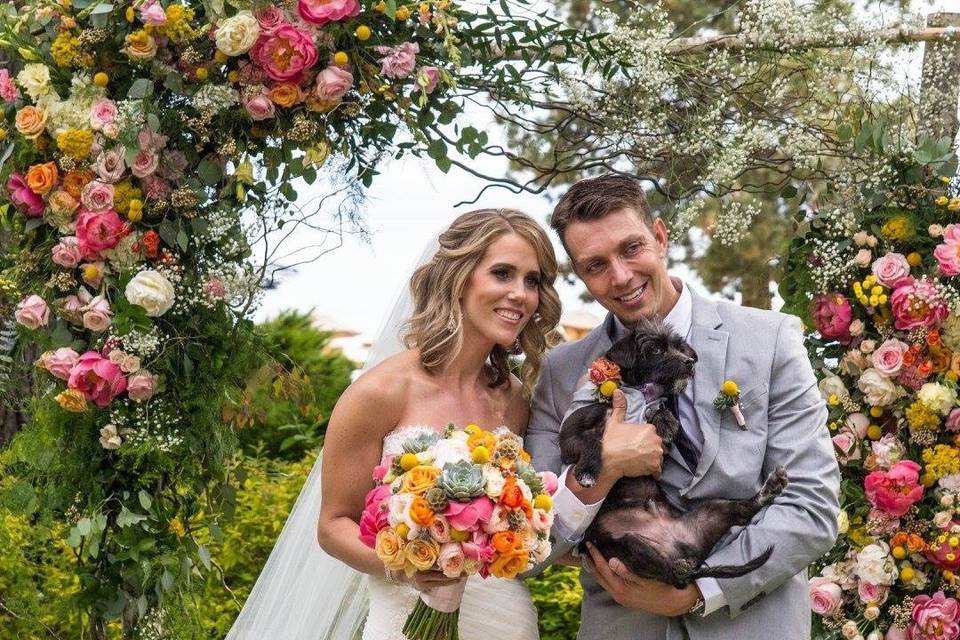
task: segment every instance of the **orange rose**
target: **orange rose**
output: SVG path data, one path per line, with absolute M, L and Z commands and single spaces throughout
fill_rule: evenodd
M 931 362 L 934 372 L 941 373 L 949 369 L 951 364 L 951 353 L 948 351 L 941 350 L 931 354 Z
M 950 367 L 950 371 L 959 376 L 960 376 L 960 352 L 952 354 Z
M 34 193 L 41 195 L 48 193 L 56 183 L 58 178 L 58 171 L 56 163 L 51 161 L 43 164 L 35 165 L 31 166 L 26 175 L 27 184 Z
M 490 574 L 496 577 L 503 578 L 513 578 L 526 569 L 529 563 L 529 552 L 524 550 L 515 550 L 500 554 L 495 557 L 489 568 Z
M 494 549 L 500 553 L 507 553 L 511 551 L 519 550 L 523 550 L 523 538 L 515 532 L 511 531 L 502 531 L 494 534 L 491 539 L 491 543 Z
M 593 362 L 589 371 L 589 378 L 594 384 L 599 385 L 608 380 L 618 380 L 620 377 L 620 369 L 617 364 L 601 356 Z
M 289 107 L 295 105 L 303 100 L 303 94 L 298 85 L 290 82 L 283 82 L 276 84 L 269 89 L 268 96 L 273 103 L 281 107 Z
M 516 482 L 515 478 L 509 477 L 506 482 L 500 496 L 500 503 L 509 508 L 520 508 L 524 503 L 522 491 Z
M 92 181 L 94 176 L 92 172 L 85 170 L 73 170 L 67 172 L 63 179 L 63 186 L 64 190 L 76 199 L 79 199 L 83 188 L 87 184 Z
M 926 360 L 917 366 L 917 371 L 920 376 L 925 377 L 929 376 L 933 370 L 933 366 L 930 360 Z
M 429 526 L 433 523 L 434 517 L 434 513 L 424 498 L 417 494 L 410 507 L 410 516 L 414 523 L 424 526 Z
M 484 446 L 489 451 L 493 451 L 496 445 L 497 439 L 490 431 L 480 430 L 473 433 L 468 437 L 467 446 L 472 449 L 478 446 Z
M 47 121 L 47 111 L 33 106 L 25 106 L 16 113 L 15 120 L 15 125 L 18 132 L 26 138 L 35 140 L 44 132 Z
M 375 545 L 375 551 L 378 557 L 384 564 L 386 568 L 393 570 L 403 570 L 406 565 L 406 555 L 404 551 L 403 543 L 395 531 L 389 528 L 385 528 L 377 533 Z
M 435 485 L 437 479 L 441 473 L 440 469 L 436 467 L 424 465 L 418 465 L 406 473 L 403 477 L 401 491 L 420 495 Z
M 431 569 L 436 562 L 439 556 L 439 546 L 434 540 L 426 540 L 417 538 L 407 543 L 404 549 L 406 560 L 419 571 L 426 571 Z

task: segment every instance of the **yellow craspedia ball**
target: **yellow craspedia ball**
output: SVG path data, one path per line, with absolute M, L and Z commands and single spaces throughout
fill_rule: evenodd
M 482 464 L 487 463 L 490 459 L 490 453 L 486 446 L 476 446 L 471 452 L 471 457 L 473 462 L 477 464 Z
M 143 216 L 143 202 L 138 199 L 132 199 L 129 205 L 129 209 L 127 213 L 127 219 L 132 222 L 139 222 Z
M 952 571 L 948 570 L 944 570 L 942 574 L 944 579 L 948 581 L 952 581 L 954 579 L 955 575 Z
M 199 67 L 195 72 L 195 77 L 200 81 L 204 81 L 208 79 L 209 74 L 208 70 L 204 67 Z
M 135 18 L 135 11 L 132 6 L 128 6 L 125 11 L 125 17 L 127 21 L 132 23 Z
M 930 473 L 924 473 L 920 478 L 920 483 L 926 488 L 932 487 L 936 483 L 937 479 L 936 476 Z
M 396 10 L 395 14 L 395 18 L 400 21 L 405 21 L 409 19 L 411 12 L 408 7 L 401 7 Z
M 464 429 L 465 432 L 472 435 L 472 434 L 480 432 L 482 428 L 475 424 L 468 424 Z
M 534 507 L 545 511 L 549 511 L 552 507 L 552 499 L 550 495 L 546 494 L 538 494 L 534 499 Z
M 100 274 L 100 270 L 97 266 L 92 264 L 87 264 L 83 269 L 83 277 L 88 280 L 93 280 L 97 278 Z
M 911 567 L 907 566 L 900 570 L 900 576 L 901 581 L 908 582 L 914 579 L 915 575 L 915 570 Z
M 723 394 L 729 396 L 736 396 L 739 392 L 738 386 L 735 381 L 731 380 L 726 380 L 723 384 L 721 389 Z
M 912 267 L 917 267 L 921 265 L 923 261 L 920 253 L 916 252 L 912 252 L 906 256 L 908 264 Z
M 869 412 L 872 417 L 880 417 L 883 415 L 884 411 L 882 407 L 872 406 Z
M 229 56 L 218 49 L 214 55 L 214 61 L 218 64 L 224 64 L 229 60 Z
M 395 530 L 398 536 L 402 539 L 406 540 L 409 535 L 410 531 L 409 526 L 403 523 L 401 523 L 396 526 Z
M 109 77 L 107 73 L 103 72 L 96 72 L 93 77 L 93 82 L 96 86 L 101 87 L 106 87 L 109 81 Z
M 369 27 L 365 25 L 361 25 L 356 28 L 354 33 L 357 38 L 361 41 L 366 41 L 372 36 L 371 31 Z
M 892 550 L 892 554 L 895 559 L 900 560 L 906 558 L 907 554 L 906 549 L 902 546 L 897 545 Z
M 599 386 L 599 391 L 601 395 L 610 398 L 619 387 L 616 381 L 611 380 L 607 380 Z
M 869 426 L 867 430 L 867 437 L 872 440 L 878 440 L 882 435 L 882 431 L 879 426 L 874 424 Z
M 229 72 L 227 77 L 229 82 L 234 83 L 236 83 L 239 79 L 239 72 L 235 70 L 233 70 Z
M 400 459 L 400 466 L 403 471 L 408 471 L 412 469 L 419 464 L 416 454 L 410 453 L 409 452 L 403 454 Z
M 467 531 L 461 531 L 455 528 L 451 528 L 450 533 L 450 537 L 452 541 L 457 542 L 463 542 L 471 538 L 471 533 Z
M 386 3 L 381 0 L 381 1 L 377 3 L 374 7 L 375 10 L 381 12 L 385 12 L 386 10 Z
M 4 141 L 7 137 L 7 130 L 4 128 L 0 127 L 0 141 Z

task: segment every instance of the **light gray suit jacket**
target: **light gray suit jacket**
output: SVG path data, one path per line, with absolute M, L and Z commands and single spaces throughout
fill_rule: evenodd
M 777 640 L 808 640 L 811 620 L 805 568 L 834 545 L 837 532 L 839 472 L 826 424 L 827 411 L 803 344 L 799 320 L 793 316 L 709 300 L 693 293 L 691 344 L 699 355 L 693 382 L 694 406 L 705 441 L 697 469 L 689 469 L 675 447 L 665 459 L 661 482 L 669 500 L 681 510 L 697 500 L 708 498 L 747 498 L 756 494 L 768 474 L 779 464 L 787 468 L 789 487 L 745 527 L 735 527 L 716 546 L 706 562 L 710 565 L 738 565 L 756 556 L 771 544 L 776 548 L 766 564 L 743 577 L 717 580 L 729 605 L 709 615 L 668 618 L 620 606 L 584 571 L 580 573 L 584 592 L 579 640 L 748 640 L 766 638 Z M 558 430 L 576 387 L 592 361 L 610 347 L 613 319 L 609 314 L 605 322 L 579 341 L 561 345 L 547 355 L 534 396 L 525 444 L 537 469 L 561 473 Z M 729 411 L 721 413 L 712 404 L 726 378 L 738 382 L 747 429 L 741 431 Z M 560 556 L 579 541 L 555 539 L 552 559 Z

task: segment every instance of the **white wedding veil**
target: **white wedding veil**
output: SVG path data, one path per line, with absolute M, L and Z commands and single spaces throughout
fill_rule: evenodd
M 324 552 L 317 542 L 317 524 L 321 500 L 321 454 L 316 461 L 275 545 L 250 594 L 227 636 L 226 640 L 351 640 L 358 638 L 369 605 L 364 575 Z M 397 296 L 394 307 L 382 325 L 361 372 L 368 370 L 386 358 L 405 349 L 400 333 L 413 310 L 408 277 Z M 410 273 L 433 258 L 440 244 L 435 235 Z

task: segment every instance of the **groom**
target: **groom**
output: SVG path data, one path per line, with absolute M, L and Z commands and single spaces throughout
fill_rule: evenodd
M 684 589 L 634 576 L 617 559 L 606 560 L 593 549 L 580 576 L 584 592 L 579 640 L 694 640 L 809 639 L 810 627 L 806 567 L 833 546 L 837 530 L 839 475 L 826 425 L 827 413 L 803 344 L 797 317 L 704 299 L 666 271 L 667 231 L 663 221 L 652 216 L 638 180 L 623 176 L 606 175 L 576 183 L 558 203 L 550 219 L 578 274 L 594 298 L 610 312 L 604 323 L 578 342 L 561 345 L 547 356 L 533 400 L 532 414 L 525 441 L 536 467 L 561 473 L 558 437 L 560 424 L 578 384 L 593 361 L 642 317 L 659 317 L 688 340 L 699 355 L 693 382 L 678 398 L 678 417 L 688 446 L 672 448 L 665 459 L 652 425 L 624 424 L 624 395 L 618 392 L 603 436 L 603 472 L 594 486 L 585 489 L 564 468 L 555 501 L 554 561 L 579 543 L 608 491 L 621 476 L 657 475 L 671 503 L 682 510 L 706 498 L 748 498 L 756 494 L 768 474 L 782 464 L 790 477 L 787 489 L 745 527 L 736 527 L 716 545 L 706 565 L 740 565 L 774 544 L 774 552 L 765 565 L 739 578 L 698 580 Z M 712 405 L 725 379 L 737 382 L 746 426 L 742 431 L 729 411 L 721 413 Z

